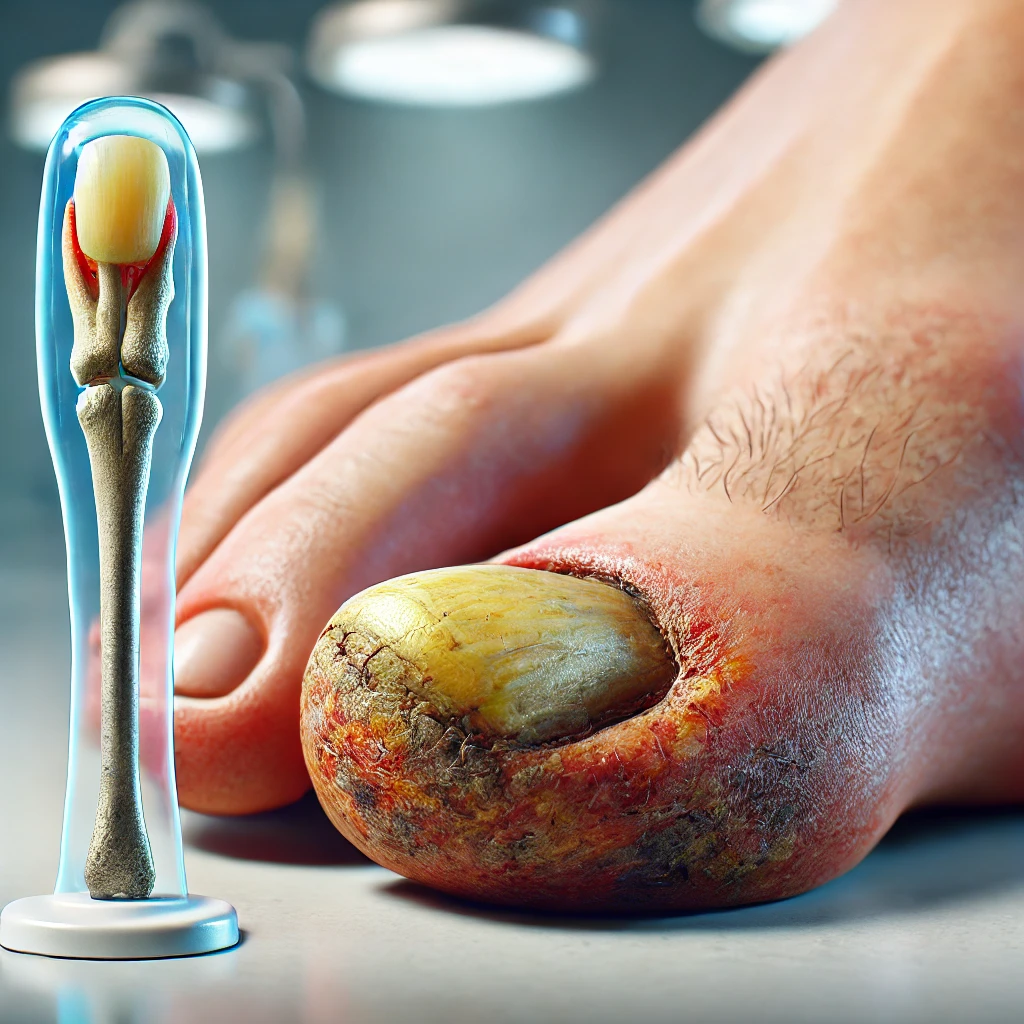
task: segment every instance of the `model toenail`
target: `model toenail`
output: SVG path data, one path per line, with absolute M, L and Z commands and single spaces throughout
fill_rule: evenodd
M 204 612 L 185 622 L 175 631 L 174 646 L 175 693 L 184 696 L 207 698 L 221 697 L 236 689 L 257 665 L 264 651 L 264 642 L 261 635 L 245 616 L 235 609 L 219 608 Z

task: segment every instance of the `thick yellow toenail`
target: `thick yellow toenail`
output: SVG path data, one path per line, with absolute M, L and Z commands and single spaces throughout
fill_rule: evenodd
M 667 690 L 678 671 L 662 637 L 634 598 L 604 582 L 503 565 L 481 565 L 420 572 L 375 586 L 351 599 L 335 615 L 314 656 L 343 660 L 373 690 L 403 689 L 430 703 L 444 717 L 481 741 L 503 739 L 527 745 L 574 737 L 653 705 Z

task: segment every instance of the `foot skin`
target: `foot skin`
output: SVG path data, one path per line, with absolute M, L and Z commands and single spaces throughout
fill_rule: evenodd
M 845 5 L 822 31 L 772 64 L 698 137 L 598 227 L 504 303 L 471 324 L 278 386 L 238 415 L 217 440 L 191 493 L 183 522 L 176 733 L 181 801 L 200 810 L 244 814 L 298 797 L 309 776 L 338 829 L 383 865 L 444 890 L 485 900 L 568 908 L 673 909 L 784 897 L 823 882 L 857 863 L 906 807 L 933 800 L 1002 801 L 1024 797 L 1024 629 L 1024 542 L 1019 280 L 1024 279 L 1024 141 L 1023 14 L 1013 0 L 865 2 Z M 569 701 L 556 700 L 559 657 L 500 676 L 518 689 L 513 714 L 486 666 L 497 656 L 478 613 L 511 614 L 500 583 L 481 582 L 478 606 L 451 574 L 414 575 L 344 602 L 388 577 L 495 556 L 527 571 L 537 596 L 514 603 L 520 617 L 580 576 L 579 587 L 616 586 L 624 603 L 592 620 L 639 642 L 653 627 L 664 643 L 641 691 L 601 665 L 572 675 Z M 563 620 L 539 615 L 515 628 L 571 654 Z M 421 588 L 422 635 L 399 628 L 409 588 Z M 462 652 L 437 642 L 441 627 L 482 645 Z

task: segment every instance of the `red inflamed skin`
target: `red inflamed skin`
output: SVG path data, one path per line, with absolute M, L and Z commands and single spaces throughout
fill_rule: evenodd
M 741 904 L 804 892 L 855 865 L 906 808 L 934 802 L 998 803 L 1024 797 L 1024 419 L 1021 398 L 1024 375 L 1024 8 L 1012 1 L 848 0 L 818 32 L 765 66 L 706 128 L 591 231 L 499 305 L 467 323 L 382 351 L 317 368 L 259 395 L 220 430 L 186 502 L 179 561 L 176 739 L 181 801 L 209 813 L 246 813 L 293 800 L 312 784 L 338 830 L 382 865 L 447 892 L 496 903 L 563 909 L 653 912 Z

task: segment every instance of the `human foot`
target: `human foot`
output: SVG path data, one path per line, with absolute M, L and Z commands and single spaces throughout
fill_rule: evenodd
M 407 349 L 381 355 L 389 393 L 336 427 L 339 433 L 302 466 L 282 458 L 284 481 L 260 500 L 231 491 L 225 505 L 255 503 L 225 532 L 195 515 L 178 615 L 185 628 L 207 608 L 235 608 L 249 624 L 249 650 L 213 688 L 225 696 L 181 700 L 176 716 L 182 801 L 205 810 L 244 811 L 285 801 L 306 784 L 295 727 L 298 678 L 322 622 L 349 593 L 401 572 L 484 557 L 590 511 L 594 513 L 504 557 L 517 565 L 618 581 L 639 594 L 683 671 L 655 706 L 601 719 L 591 735 L 547 736 L 539 747 L 465 728 L 450 706 L 426 717 L 391 693 L 366 690 L 365 651 L 337 646 L 352 605 L 322 639 L 308 673 L 303 722 L 308 761 L 321 798 L 342 830 L 384 863 L 443 888 L 487 898 L 579 906 L 691 906 L 780 896 L 820 882 L 859 859 L 904 806 L 930 798 L 1017 798 L 1024 705 L 1019 689 L 1020 540 L 1015 282 L 1021 270 L 1022 185 L 1012 155 L 1023 141 L 1012 117 L 1024 88 L 1016 73 L 1024 26 L 1012 3 L 867 5 L 845 8 L 817 38 L 778 61 L 714 125 L 583 242 L 504 307 L 458 335 L 465 355 L 402 383 Z M 452 727 L 436 747 L 409 747 L 414 716 Z M 200 643 L 178 683 L 189 694 L 205 657 Z M 237 451 L 256 428 L 235 430 Z M 275 396 L 258 413 L 273 422 Z

